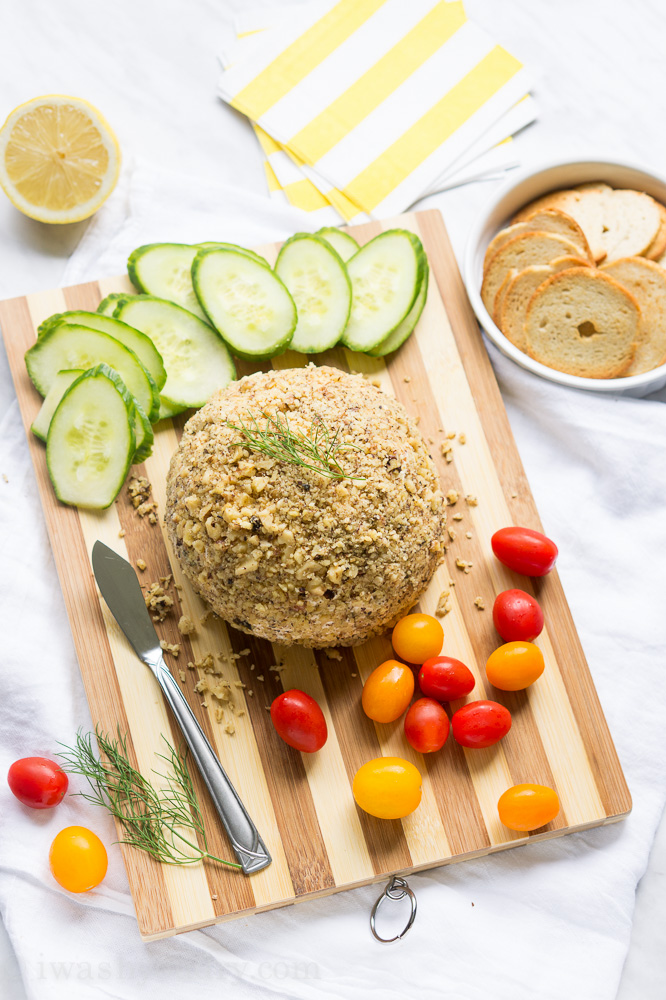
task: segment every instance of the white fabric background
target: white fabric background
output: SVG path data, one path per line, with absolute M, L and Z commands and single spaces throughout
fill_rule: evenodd
M 47 848 L 57 829 L 74 822 L 89 824 L 109 843 L 114 839 L 110 822 L 75 798 L 45 816 L 23 810 L 0 784 L 0 908 L 30 997 L 214 997 L 419 997 L 608 1000 L 615 996 L 630 934 L 635 884 L 642 875 L 663 804 L 663 760 L 666 738 L 658 713 L 665 701 L 663 583 L 666 410 L 659 401 L 599 398 L 566 391 L 529 376 L 493 353 L 492 357 L 522 457 L 546 528 L 561 545 L 560 571 L 634 798 L 634 812 L 626 823 L 410 878 L 419 900 L 419 917 L 407 940 L 384 950 L 370 940 L 366 922 L 377 888 L 364 889 L 147 945 L 140 943 L 119 854 L 111 847 L 109 875 L 97 892 L 69 897 L 48 878 Z M 125 152 L 139 162 L 91 226 L 66 275 L 70 281 L 120 270 L 124 253 L 139 242 L 162 238 L 272 239 L 304 225 L 292 211 L 277 212 L 264 197 L 260 155 L 248 126 L 214 98 L 215 56 L 238 1 L 189 3 L 116 0 L 111 24 L 107 5 L 5 1 L 0 50 L 1 113 L 39 92 L 79 93 L 98 104 L 117 129 Z M 541 120 L 518 140 L 525 159 L 553 151 L 608 150 L 658 166 L 666 157 L 661 68 L 666 18 L 656 1 L 640 0 L 617 11 L 597 0 L 564 0 L 553 19 L 550 5 L 522 0 L 468 0 L 468 11 L 537 72 Z M 3 639 L 3 677 L 0 704 L 0 773 L 19 755 L 53 753 L 55 739 L 69 740 L 88 713 L 4 354 L 0 354 L 0 377 L 0 493 L 0 610 Z M 0 201 L 0 296 L 60 284 L 68 256 L 86 230 L 85 224 L 52 231 L 19 216 Z M 444 213 L 459 256 L 469 221 L 490 190 L 481 183 L 431 199 Z

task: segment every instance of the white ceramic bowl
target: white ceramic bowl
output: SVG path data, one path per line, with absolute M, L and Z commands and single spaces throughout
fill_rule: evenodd
M 502 333 L 486 310 L 480 295 L 485 251 L 490 241 L 520 208 L 547 192 L 591 181 L 603 181 L 616 188 L 630 188 L 646 192 L 666 205 L 666 178 L 645 170 L 640 165 L 606 159 L 584 161 L 550 160 L 535 168 L 518 172 L 497 190 L 473 226 L 468 237 L 464 260 L 464 279 L 468 295 L 479 322 L 495 345 L 508 357 L 525 369 L 556 383 L 579 389 L 641 397 L 666 386 L 666 364 L 646 373 L 616 379 L 595 379 L 569 375 L 544 366 L 517 349 Z

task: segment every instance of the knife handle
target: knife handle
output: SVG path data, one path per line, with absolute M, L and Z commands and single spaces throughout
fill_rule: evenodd
M 212 798 L 214 804 L 245 874 L 252 874 L 270 865 L 272 859 L 248 813 L 192 711 L 183 693 L 162 659 L 154 668 L 154 674 L 167 701 L 178 723 Z

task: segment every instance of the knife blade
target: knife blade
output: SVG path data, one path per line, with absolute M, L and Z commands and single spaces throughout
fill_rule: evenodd
M 92 549 L 92 567 L 99 589 L 109 609 L 137 655 L 152 671 L 177 721 L 204 780 L 244 873 L 251 874 L 270 865 L 272 859 L 247 811 L 194 715 L 181 689 L 173 677 L 164 661 L 159 639 L 148 611 L 136 573 L 127 561 L 98 539 Z

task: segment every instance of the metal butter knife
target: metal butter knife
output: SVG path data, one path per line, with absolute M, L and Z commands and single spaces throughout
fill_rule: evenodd
M 204 780 L 244 873 L 251 874 L 269 866 L 272 859 L 247 811 L 209 743 L 183 694 L 164 661 L 158 637 L 146 605 L 136 573 L 128 562 L 100 541 L 96 541 L 92 551 L 92 566 L 99 589 L 106 603 L 137 655 L 152 671 L 177 721 Z

